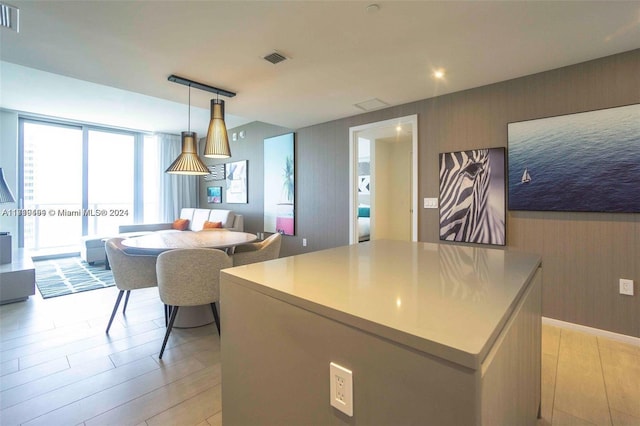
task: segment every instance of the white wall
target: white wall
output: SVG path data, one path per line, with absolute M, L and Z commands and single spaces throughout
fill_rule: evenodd
M 0 231 L 6 232 L 10 232 L 13 237 L 12 240 L 13 248 L 16 249 L 18 240 L 18 217 L 14 215 L 8 215 L 7 210 L 18 208 L 17 198 L 18 196 L 18 187 L 17 183 L 18 171 L 18 113 L 0 110 L 0 167 L 2 167 L 8 185 L 16 199 L 16 203 L 0 204 Z

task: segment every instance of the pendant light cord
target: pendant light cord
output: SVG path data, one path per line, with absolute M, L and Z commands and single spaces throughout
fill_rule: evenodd
M 188 98 L 188 130 L 190 133 L 190 108 L 191 90 L 191 85 L 189 85 Z

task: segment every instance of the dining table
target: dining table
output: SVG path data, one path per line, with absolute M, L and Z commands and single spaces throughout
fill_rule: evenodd
M 224 229 L 209 229 L 211 230 L 191 231 L 181 231 L 169 232 L 157 231 L 144 235 L 127 238 L 122 241 L 122 245 L 125 247 L 124 251 L 129 254 L 137 254 L 156 255 L 168 250 L 190 248 L 209 248 L 222 249 L 232 254 L 235 247 L 239 245 L 250 243 L 257 240 L 257 235 L 245 232 L 231 231 Z
M 156 256 L 166 251 L 176 249 L 189 249 L 202 248 L 221 249 L 232 255 L 236 246 L 253 242 L 258 239 L 257 235 L 245 232 L 231 231 L 223 229 L 210 229 L 212 230 L 166 232 L 158 231 L 147 234 L 127 238 L 122 241 L 123 249 L 126 253 L 136 255 L 152 255 Z M 181 328 L 194 328 L 212 323 L 215 321 L 209 304 L 195 306 L 188 306 L 180 309 L 174 323 L 174 327 Z

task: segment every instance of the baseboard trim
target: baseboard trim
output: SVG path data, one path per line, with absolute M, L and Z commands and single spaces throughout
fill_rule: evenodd
M 37 255 L 32 255 L 31 257 L 33 261 L 37 261 L 48 260 L 64 258 L 73 257 L 78 257 L 80 256 L 80 252 L 70 252 L 68 253 L 56 253 Z
M 542 324 L 573 330 L 605 338 L 640 347 L 640 338 L 603 330 L 568 322 L 546 317 L 542 317 Z

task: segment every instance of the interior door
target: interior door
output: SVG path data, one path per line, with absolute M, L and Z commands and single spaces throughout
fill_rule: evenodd
M 350 157 L 351 161 L 350 206 L 350 244 L 375 239 L 399 239 L 417 242 L 417 115 L 405 117 L 350 128 Z

